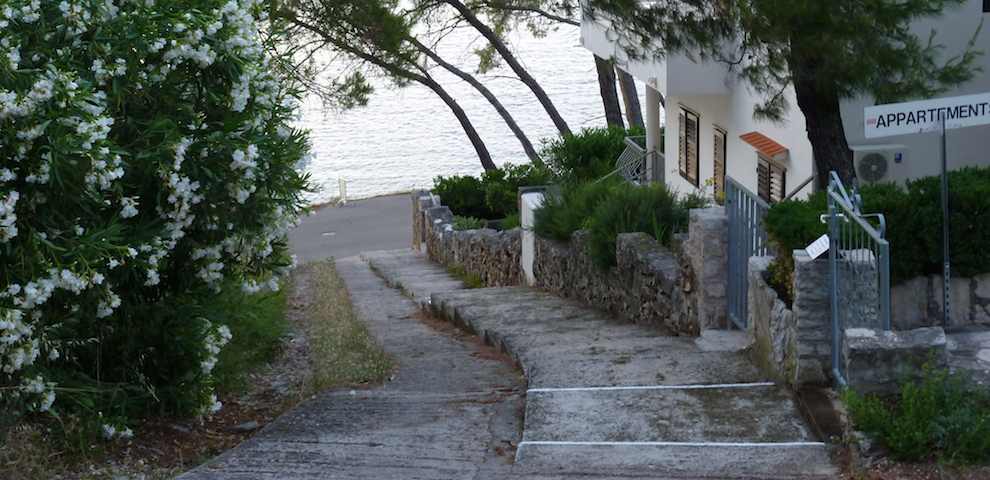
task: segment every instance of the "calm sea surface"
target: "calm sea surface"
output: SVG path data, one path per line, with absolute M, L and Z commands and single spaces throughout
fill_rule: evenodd
M 338 194 L 338 179 L 346 180 L 349 199 L 362 198 L 431 186 L 436 175 L 479 174 L 482 170 L 474 150 L 456 119 L 442 101 L 431 90 L 417 84 L 401 89 L 391 89 L 382 82 L 368 106 L 340 113 L 325 110 L 317 99 L 305 102 L 301 127 L 310 129 L 316 157 L 308 167 L 314 182 L 321 190 L 310 198 L 315 203 L 335 199 Z M 578 29 L 568 27 L 537 39 L 521 34 L 510 37 L 519 59 L 544 88 L 573 130 L 590 126 L 603 126 L 605 122 L 592 55 L 580 46 Z M 475 89 L 437 67 L 433 73 L 463 107 L 480 133 L 497 164 L 529 162 L 519 143 L 497 113 Z M 557 134 L 553 124 L 529 89 L 511 76 L 507 66 L 480 77 L 510 111 L 536 146 L 540 140 Z M 455 60 L 464 70 L 473 72 L 478 64 L 473 50 L 484 45 L 471 30 L 462 30 L 449 37 L 441 44 L 440 51 L 446 58 Z

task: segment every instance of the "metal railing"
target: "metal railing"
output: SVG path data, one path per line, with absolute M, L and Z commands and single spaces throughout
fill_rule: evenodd
M 884 238 L 886 225 L 883 214 L 865 214 L 861 212 L 862 200 L 855 188 L 849 194 L 836 173 L 832 171 L 828 191 L 828 214 L 829 236 L 830 290 L 832 337 L 832 369 L 837 382 L 844 385 L 846 377 L 845 366 L 842 360 L 846 329 L 857 327 L 891 329 L 890 285 L 890 245 Z
M 728 266 L 727 313 L 731 323 L 740 329 L 746 329 L 748 322 L 748 291 L 749 259 L 754 256 L 764 256 L 772 254 L 770 248 L 764 224 L 769 205 L 763 200 L 730 177 L 726 177 L 725 203 L 728 219 L 729 238 L 728 253 Z
M 646 148 L 646 136 L 626 137 L 625 142 L 626 147 L 616 161 L 614 170 L 595 182 L 599 182 L 618 174 L 629 183 L 644 184 L 650 181 L 648 177 L 648 162 L 652 162 L 653 169 L 663 168 L 663 156 L 658 152 L 649 152 Z
M 644 183 L 647 179 L 647 167 L 646 160 L 648 155 L 645 146 L 640 144 L 635 137 L 627 137 L 625 140 L 626 148 L 619 157 L 616 162 L 616 169 L 621 176 L 626 180 L 633 183 Z

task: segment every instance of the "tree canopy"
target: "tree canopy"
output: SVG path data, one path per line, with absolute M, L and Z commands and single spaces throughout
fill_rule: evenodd
M 840 100 L 864 94 L 873 96 L 878 102 L 933 96 L 970 79 L 977 70 L 974 62 L 981 53 L 975 49 L 976 31 L 966 50 L 946 53 L 934 30 L 926 37 L 918 37 L 912 30 L 913 21 L 939 15 L 947 8 L 963 4 L 966 0 L 662 0 L 646 3 L 635 0 L 588 0 L 586 15 L 608 14 L 616 19 L 615 26 L 628 41 L 628 55 L 637 58 L 683 53 L 727 65 L 763 98 L 753 111 L 756 117 L 779 121 L 790 108 L 786 90 L 793 85 L 799 106 L 805 115 L 818 169 L 819 185 L 826 181 L 829 170 L 835 170 L 845 179 L 853 177 L 852 158 L 843 130 L 839 108 Z

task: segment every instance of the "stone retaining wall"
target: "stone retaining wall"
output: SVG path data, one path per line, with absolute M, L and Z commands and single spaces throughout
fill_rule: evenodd
M 764 278 L 772 257 L 752 257 L 749 264 L 749 328 L 753 342 L 752 357 L 761 368 L 775 379 L 796 387 L 826 384 L 832 380 L 832 334 L 829 286 L 829 264 L 826 258 L 811 260 L 804 250 L 793 251 L 795 265 L 795 299 L 789 309 Z M 845 299 L 848 316 L 845 322 L 843 349 L 840 357 L 848 384 L 859 391 L 891 393 L 896 389 L 898 379 L 907 376 L 917 376 L 926 358 L 935 358 L 941 365 L 944 361 L 945 335 L 941 328 L 903 328 L 895 323 L 893 332 L 878 331 L 876 312 L 876 291 L 869 288 L 876 273 L 865 272 L 861 275 L 847 278 L 843 291 L 856 293 L 858 297 Z M 871 309 L 849 309 L 856 303 L 875 306 Z
M 749 264 L 748 323 L 753 344 L 752 355 L 758 365 L 777 380 L 796 386 L 807 384 L 823 384 L 828 381 L 831 364 L 831 327 L 828 285 L 829 272 L 827 259 L 812 261 L 804 251 L 795 251 L 795 297 L 792 307 L 788 308 L 776 292 L 765 280 L 765 273 L 773 257 L 751 257 Z
M 537 286 L 564 297 L 573 298 L 632 322 L 660 327 L 677 334 L 698 335 L 702 329 L 726 327 L 725 293 L 727 248 L 725 241 L 726 225 L 724 208 L 692 210 L 688 235 L 680 235 L 673 252 L 644 233 L 620 234 L 617 238 L 617 266 L 606 272 L 595 266 L 587 252 L 587 231 L 576 231 L 569 243 L 563 243 L 537 237 L 533 270 Z
M 892 327 L 903 330 L 942 325 L 943 281 L 940 275 L 918 277 L 891 288 Z M 972 278 L 952 278 L 950 285 L 950 326 L 990 325 L 990 273 Z
M 422 191 L 412 193 L 413 207 L 413 246 L 420 250 L 424 244 L 428 258 L 447 267 L 461 267 L 467 274 L 477 276 L 487 286 L 494 287 L 519 285 L 521 281 L 520 261 L 521 245 L 521 230 L 498 231 L 487 229 L 455 231 L 452 224 L 454 216 L 447 206 L 442 206 L 442 199 Z

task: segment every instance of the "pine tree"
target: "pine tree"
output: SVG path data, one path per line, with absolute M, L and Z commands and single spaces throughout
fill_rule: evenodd
M 981 53 L 975 49 L 976 31 L 966 51 L 954 52 L 942 61 L 944 47 L 936 42 L 936 31 L 925 39 L 918 38 L 910 29 L 912 21 L 939 15 L 944 9 L 966 3 L 960 0 L 659 0 L 647 3 L 636 0 L 587 0 L 586 15 L 608 14 L 616 18 L 615 26 L 633 42 L 628 53 L 633 57 L 665 56 L 671 53 L 689 53 L 703 60 L 722 62 L 763 97 L 754 110 L 754 117 L 780 120 L 790 108 L 785 91 L 793 86 L 798 106 L 804 114 L 818 174 L 818 186 L 825 187 L 829 171 L 836 171 L 844 181 L 856 176 L 841 117 L 840 101 L 859 95 L 871 95 L 879 103 L 933 96 L 971 79 L 978 68 L 973 64 Z

